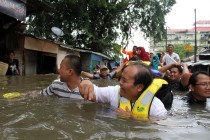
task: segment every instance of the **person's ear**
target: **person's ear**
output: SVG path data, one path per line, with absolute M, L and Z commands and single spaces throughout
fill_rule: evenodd
M 144 87 L 143 84 L 139 84 L 137 85 L 138 87 L 138 92 L 141 92 L 142 91 Z
M 68 74 L 71 75 L 73 74 L 73 69 L 68 69 Z
M 194 86 L 190 85 L 189 86 L 190 91 L 194 91 Z

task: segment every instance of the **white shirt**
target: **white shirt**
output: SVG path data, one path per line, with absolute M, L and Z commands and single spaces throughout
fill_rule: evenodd
M 171 55 L 167 54 L 166 53 L 163 57 L 162 63 L 165 65 L 167 65 L 173 63 L 179 62 L 180 58 L 178 54 L 173 52 Z
M 119 105 L 119 90 L 120 86 L 118 85 L 114 86 L 102 87 L 98 87 L 94 85 L 94 90 L 96 97 L 96 101 L 98 102 L 111 104 L 110 105 L 113 107 L 117 109 Z M 153 120 L 165 119 L 167 114 L 167 111 L 164 106 L 162 102 L 156 97 L 154 97 L 152 102 L 151 105 L 149 113 L 149 118 Z

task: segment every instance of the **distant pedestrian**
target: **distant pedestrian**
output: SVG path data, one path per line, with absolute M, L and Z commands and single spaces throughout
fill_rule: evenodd
M 180 63 L 180 58 L 178 54 L 174 52 L 174 46 L 171 44 L 170 43 L 167 47 L 167 52 L 163 57 L 162 61 L 163 65 L 167 65 L 173 63 Z

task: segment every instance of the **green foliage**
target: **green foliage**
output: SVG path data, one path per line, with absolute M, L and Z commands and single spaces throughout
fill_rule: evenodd
M 194 51 L 195 50 L 187 50 L 183 49 L 186 47 L 184 46 L 188 46 L 191 44 L 173 44 L 174 46 L 174 53 L 175 51 L 178 55 L 179 53 L 180 59 L 186 58 L 192 55 L 193 55 Z
M 115 57 L 119 57 L 120 49 L 121 44 L 117 44 L 117 40 L 120 36 L 122 40 L 126 39 L 131 35 L 130 28 L 138 29 L 139 27 L 146 35 L 146 37 L 154 37 L 157 42 L 162 39 L 163 35 L 165 32 L 164 26 L 165 24 L 165 16 L 169 11 L 170 13 L 171 7 L 175 4 L 175 0 L 41 0 L 45 2 L 54 9 L 47 13 L 41 12 L 34 15 L 30 15 L 28 19 L 29 28 L 28 32 L 35 35 L 35 36 L 50 39 L 56 38 L 50 29 L 54 26 L 59 27 L 63 30 L 65 35 L 61 39 L 66 43 L 78 47 L 86 49 L 90 49 L 94 51 L 103 53 L 115 58 Z

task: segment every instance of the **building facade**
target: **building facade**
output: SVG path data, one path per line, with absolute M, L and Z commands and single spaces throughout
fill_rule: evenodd
M 163 41 L 156 43 L 150 42 L 151 46 L 151 50 L 156 51 L 154 52 L 165 51 L 167 44 L 187 44 L 193 47 L 194 49 L 195 43 L 195 34 L 196 32 L 196 38 L 198 51 L 201 51 L 206 49 L 210 47 L 210 20 L 200 20 L 193 24 L 195 25 L 196 23 L 196 31 L 195 31 L 195 27 L 190 29 L 175 29 L 167 28 L 167 37 Z

